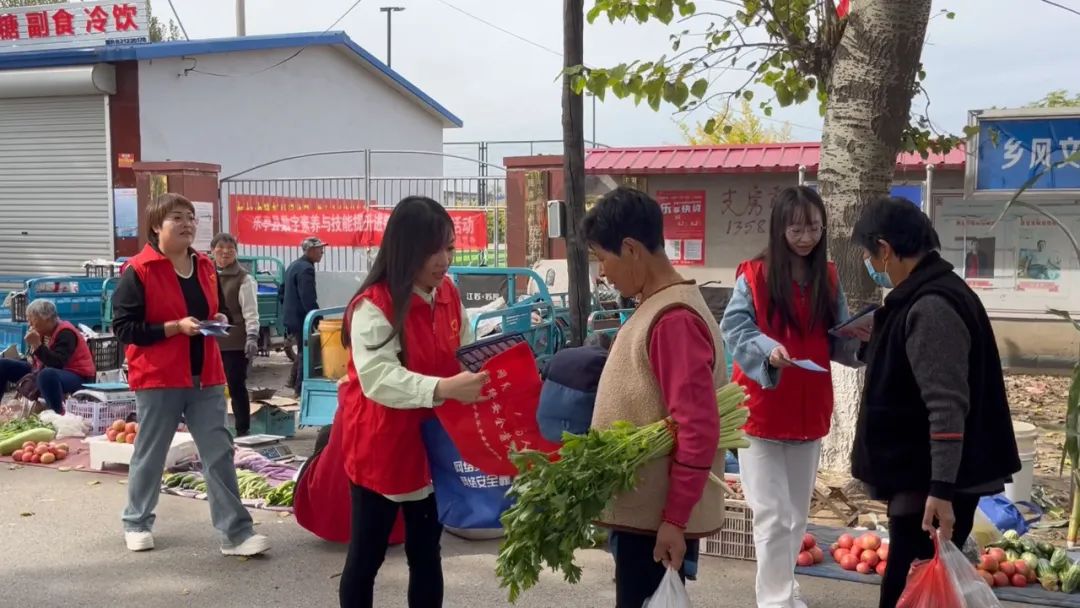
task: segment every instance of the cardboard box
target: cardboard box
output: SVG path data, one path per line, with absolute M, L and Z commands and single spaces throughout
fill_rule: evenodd
M 250 434 L 266 434 L 290 437 L 295 435 L 300 409 L 299 403 L 296 399 L 283 397 L 272 397 L 272 398 L 251 402 L 251 409 Z M 231 399 L 228 404 L 229 425 L 235 427 L 235 423 L 232 413 Z

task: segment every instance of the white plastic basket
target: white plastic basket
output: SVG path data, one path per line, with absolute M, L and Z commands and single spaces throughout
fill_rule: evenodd
M 130 399 L 117 399 L 104 402 L 100 402 L 70 399 L 65 404 L 65 408 L 68 412 L 79 416 L 85 420 L 90 426 L 89 436 L 103 435 L 114 421 L 120 419 L 126 420 L 128 416 L 135 413 L 136 407 L 133 393 L 127 393 L 131 395 Z

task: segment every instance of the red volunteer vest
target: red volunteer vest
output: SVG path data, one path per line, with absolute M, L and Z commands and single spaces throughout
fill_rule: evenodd
M 96 366 L 84 336 L 76 327 L 69 322 L 60 320 L 49 339 L 49 345 L 54 344 L 59 333 L 63 330 L 70 330 L 75 334 L 77 341 L 76 349 L 67 362 L 64 369 L 72 372 L 84 379 L 92 379 L 96 377 Z M 35 360 L 35 368 L 40 370 L 44 367 L 40 361 Z
M 149 346 L 127 345 L 125 351 L 128 364 L 128 384 L 132 390 L 170 388 L 191 388 L 193 373 L 189 373 L 190 339 L 186 336 L 178 334 Z M 144 288 L 146 309 L 145 320 L 152 324 L 162 324 L 187 317 L 188 313 L 179 280 L 170 261 L 148 243 L 139 254 L 130 260 L 130 266 L 135 270 Z M 204 354 L 203 369 L 198 372 L 203 387 L 224 385 L 225 379 L 222 361 L 216 338 L 204 336 Z M 217 274 L 213 262 L 204 254 L 197 254 L 195 271 L 207 301 L 211 318 L 219 312 Z
M 346 383 L 339 387 L 339 407 L 345 409 L 344 421 L 346 452 L 346 472 L 353 483 L 384 495 L 400 495 L 420 490 L 432 481 L 421 431 L 421 424 L 435 415 L 430 408 L 396 409 L 384 406 L 366 397 L 362 392 L 355 367 L 350 355 Z M 436 291 L 434 306 L 430 306 L 422 297 L 413 293 L 404 328 L 404 338 L 407 357 L 404 365 L 411 371 L 429 376 L 450 377 L 462 371 L 455 353 L 460 346 L 461 314 L 460 296 L 452 281 L 447 277 Z M 383 312 L 387 319 L 393 319 L 392 300 L 386 284 L 378 284 L 353 299 L 345 311 L 345 323 L 350 324 L 353 310 L 364 299 L 369 300 Z
M 320 538 L 331 542 L 348 543 L 351 537 L 351 490 L 344 459 L 347 449 L 344 436 L 343 403 L 339 392 L 339 402 L 330 433 L 330 438 L 323 450 L 306 463 L 295 486 L 293 510 L 297 523 Z M 388 543 L 398 545 L 405 541 L 403 513 L 400 509 Z
M 768 391 L 746 376 L 736 363 L 733 369 L 732 380 L 744 387 L 748 394 L 749 419 L 743 431 L 751 436 L 765 439 L 806 441 L 819 439 L 828 434 L 833 406 L 833 389 L 830 374 L 809 371 L 794 367 L 784 369 L 778 386 Z M 826 369 L 830 367 L 830 347 L 827 328 L 818 326 L 809 330 L 811 309 L 808 293 L 796 286 L 792 291 L 794 309 L 803 333 L 788 329 L 782 331 L 774 318 L 770 318 L 768 312 L 770 299 L 764 261 L 752 260 L 740 264 L 736 276 L 744 276 L 750 288 L 756 322 L 762 333 L 783 345 L 793 359 L 809 359 Z M 830 284 L 834 292 L 838 285 L 838 276 L 831 262 L 828 267 Z

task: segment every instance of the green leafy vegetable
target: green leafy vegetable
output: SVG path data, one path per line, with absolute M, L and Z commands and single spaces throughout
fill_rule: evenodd
M 575 550 L 594 546 L 595 540 L 595 522 L 615 495 L 634 489 L 638 480 L 638 469 L 648 461 L 665 456 L 673 449 L 677 430 L 673 422 L 667 419 L 640 428 L 626 422 L 618 422 L 611 429 L 589 431 L 586 435 L 565 434 L 556 461 L 549 454 L 535 450 L 513 451 L 510 457 L 519 472 L 508 493 L 516 501 L 500 518 L 506 532 L 497 561 L 496 571 L 512 602 L 538 582 L 540 571 L 545 567 L 562 572 L 567 582 L 578 583 L 583 570 L 574 561 Z M 718 447 L 722 450 L 749 447 L 741 430 L 750 412 L 742 404 L 747 396 L 739 385 L 732 383 L 716 391 L 722 433 Z

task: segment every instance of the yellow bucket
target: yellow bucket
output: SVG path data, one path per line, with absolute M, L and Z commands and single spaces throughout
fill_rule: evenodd
M 332 380 L 337 380 L 345 375 L 347 371 L 348 352 L 342 343 L 342 319 L 322 319 L 319 324 L 323 377 Z

